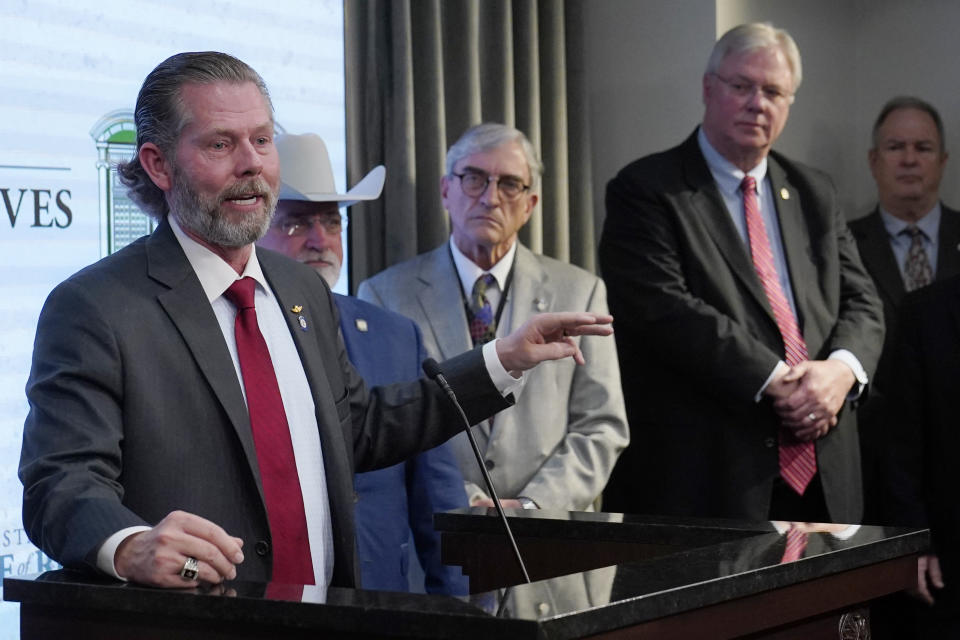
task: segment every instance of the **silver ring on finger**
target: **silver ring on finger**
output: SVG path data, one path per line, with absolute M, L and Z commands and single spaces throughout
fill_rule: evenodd
M 806 419 L 810 422 L 814 422 L 817 420 L 817 416 L 815 413 L 811 412 L 806 417 Z
M 193 557 L 187 557 L 185 562 L 179 573 L 182 579 L 186 581 L 194 581 L 198 579 L 199 569 L 199 563 L 197 559 Z

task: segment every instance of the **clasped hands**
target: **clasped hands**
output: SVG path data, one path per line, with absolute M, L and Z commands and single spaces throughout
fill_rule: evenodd
M 782 426 L 791 431 L 798 440 L 811 441 L 824 436 L 837 422 L 837 416 L 850 390 L 856 381 L 854 374 L 848 365 L 839 360 L 828 359 L 801 362 L 791 368 L 781 363 L 763 394 L 772 397 L 774 409 L 780 418 Z

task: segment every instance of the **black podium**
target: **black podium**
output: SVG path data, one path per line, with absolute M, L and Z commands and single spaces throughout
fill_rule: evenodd
M 461 598 L 331 588 L 324 594 L 319 589 L 245 583 L 185 591 L 150 589 L 66 571 L 50 572 L 32 579 L 5 578 L 3 599 L 20 603 L 22 638 L 368 638 L 719 638 L 856 638 L 868 625 L 867 603 L 874 598 L 912 586 L 916 578 L 916 558 L 929 544 L 928 531 L 867 526 L 810 532 L 801 558 L 783 563 L 786 535 L 772 523 L 674 519 L 614 514 L 529 511 L 510 512 L 511 522 L 534 583 L 513 586 L 519 573 L 495 518 L 484 509 L 437 515 L 445 562 L 462 566 L 471 580 L 472 596 Z

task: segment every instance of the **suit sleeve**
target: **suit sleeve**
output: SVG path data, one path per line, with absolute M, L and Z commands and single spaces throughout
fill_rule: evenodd
M 109 535 L 129 526 L 150 525 L 121 504 L 123 492 L 120 482 L 123 433 L 121 352 L 108 321 L 104 317 L 98 304 L 79 286 L 69 280 L 52 291 L 40 315 L 27 391 L 30 409 L 25 422 L 19 474 L 24 486 L 23 522 L 30 539 L 48 555 L 70 568 L 96 568 L 96 550 Z
M 821 359 L 825 358 L 832 352 L 839 349 L 847 349 L 855 355 L 870 379 L 875 372 L 882 350 L 885 330 L 881 303 L 873 280 L 863 265 L 855 240 L 847 224 L 835 190 L 831 183 L 831 195 L 834 203 L 833 216 L 833 226 L 839 259 L 840 302 L 836 323 L 824 349 L 816 356 Z
M 539 468 L 518 494 L 532 499 L 541 508 L 577 510 L 587 509 L 604 488 L 619 454 L 630 443 L 615 343 L 608 337 L 583 336 L 579 343 L 586 363 L 575 367 L 568 400 L 567 433 L 557 447 L 544 458 Z M 601 314 L 607 314 L 606 290 L 602 280 L 596 279 L 585 311 Z M 526 425 L 522 428 L 536 428 L 536 425 Z
M 714 242 L 694 220 L 684 219 L 696 214 L 680 210 L 693 205 L 680 201 L 686 194 L 659 192 L 639 181 L 635 174 L 644 170 L 628 167 L 608 184 L 606 196 L 607 213 L 599 249 L 600 266 L 608 287 L 621 355 L 629 353 L 653 359 L 665 368 L 682 368 L 682 376 L 692 389 L 704 389 L 735 404 L 751 402 L 781 357 L 727 312 L 718 308 L 717 302 L 737 293 L 720 289 L 709 269 L 728 269 L 726 264 L 703 265 L 698 254 L 698 244 Z

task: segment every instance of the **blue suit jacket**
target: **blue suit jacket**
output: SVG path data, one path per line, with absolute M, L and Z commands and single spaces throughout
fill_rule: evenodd
M 425 590 L 430 593 L 467 594 L 468 583 L 459 568 L 443 565 L 440 560 L 440 540 L 433 528 L 433 513 L 468 506 L 463 478 L 448 442 L 404 462 L 379 470 L 355 475 L 357 544 L 363 588 L 377 590 L 408 591 L 409 545 L 412 531 L 417 553 L 425 574 Z M 340 314 L 340 325 L 349 358 L 368 385 L 380 385 L 415 380 L 421 375 L 420 364 L 425 357 L 420 331 L 413 321 L 355 298 L 335 295 Z

